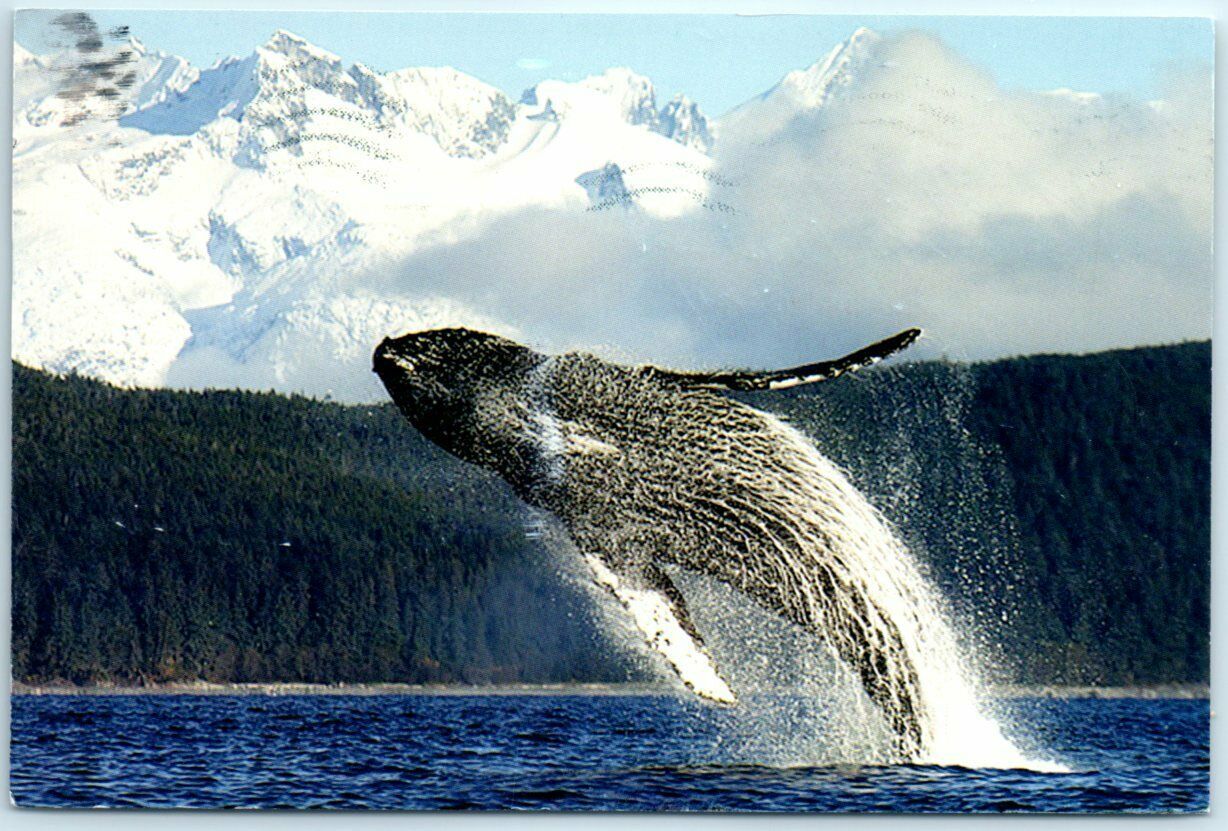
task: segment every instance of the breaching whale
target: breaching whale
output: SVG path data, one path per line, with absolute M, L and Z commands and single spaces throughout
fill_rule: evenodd
M 385 339 L 374 352 L 373 367 L 401 412 L 427 438 L 458 457 L 496 472 L 530 505 L 555 515 L 563 524 L 597 580 L 622 602 L 647 640 L 699 696 L 731 704 L 736 697 L 715 666 L 667 569 L 675 566 L 708 575 L 734 587 L 770 611 L 818 635 L 851 668 L 893 732 L 899 758 L 918 759 L 930 737 L 914 657 L 923 634 L 915 625 L 908 587 L 890 586 L 874 563 L 859 562 L 859 545 L 886 521 L 858 495 L 841 472 L 799 434 L 774 417 L 719 392 L 723 390 L 769 390 L 828 380 L 880 361 L 914 343 L 921 331 L 912 328 L 839 359 L 770 372 L 678 372 L 651 366 L 627 367 L 581 353 L 549 356 L 497 335 L 453 327 Z

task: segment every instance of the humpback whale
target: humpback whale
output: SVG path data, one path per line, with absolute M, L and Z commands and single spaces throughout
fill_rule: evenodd
M 508 482 L 522 500 L 559 518 L 598 582 L 619 598 L 644 636 L 696 694 L 721 703 L 737 701 L 710 656 L 668 569 L 677 567 L 717 578 L 777 615 L 819 636 L 854 673 L 893 731 L 896 754 L 905 761 L 919 758 L 931 737 L 915 657 L 926 635 L 910 605 L 923 602 L 885 561 L 907 554 L 900 549 L 866 558 L 867 538 L 891 537 L 883 517 L 857 494 L 842 472 L 799 433 L 771 415 L 721 393 L 726 390 L 772 390 L 829 380 L 882 360 L 915 342 L 921 330 L 910 329 L 838 359 L 769 372 L 680 372 L 653 366 L 622 366 L 580 352 L 549 356 L 497 335 L 451 327 L 386 339 L 375 349 L 372 367 L 407 420 L 434 443 L 464 460 L 492 470 Z

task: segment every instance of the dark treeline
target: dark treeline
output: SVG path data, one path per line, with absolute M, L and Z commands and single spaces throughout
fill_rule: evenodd
M 1076 356 L 1044 355 L 973 365 L 938 362 L 897 365 L 794 391 L 775 400 L 760 394 L 753 403 L 776 411 L 814 437 L 819 447 L 847 470 L 862 491 L 891 519 L 951 602 L 964 631 L 977 634 L 982 652 L 996 657 L 1000 676 L 1034 683 L 1130 684 L 1209 679 L 1211 348 L 1204 342 Z
M 352 407 L 272 394 L 123 391 L 81 378 L 56 378 L 14 365 L 13 677 L 26 682 L 289 681 L 530 681 L 619 680 L 638 676 L 635 659 L 590 624 L 592 598 L 525 531 L 532 519 L 499 481 L 436 450 L 386 406 Z M 1204 343 L 1076 356 L 1040 356 L 972 366 L 935 362 L 878 369 L 833 382 L 751 399 L 811 434 L 891 519 L 952 603 L 955 615 L 994 657 L 1004 679 L 1049 683 L 1138 683 L 1207 680 L 1209 619 L 1210 347 Z
M 581 620 L 589 606 L 582 590 L 559 577 L 548 558 L 525 537 L 526 515 L 502 483 L 435 450 L 390 407 L 349 407 L 268 393 L 124 391 L 81 378 L 58 379 L 14 365 L 13 651 L 15 679 L 138 683 L 201 679 L 216 681 L 485 681 L 622 680 L 625 660 Z

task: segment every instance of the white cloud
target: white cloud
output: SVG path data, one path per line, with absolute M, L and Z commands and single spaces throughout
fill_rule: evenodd
M 922 325 L 931 335 L 914 352 L 976 358 L 1041 351 L 1077 351 L 1209 337 L 1212 320 L 1210 73 L 1175 80 L 1163 103 L 1005 91 L 929 36 L 911 35 L 882 41 L 849 87 L 820 110 L 802 113 L 780 131 L 719 143 L 713 196 L 734 207 L 735 214 L 704 212 L 680 219 L 659 220 L 634 212 L 563 213 L 542 208 L 491 220 L 460 242 L 420 252 L 381 282 L 384 291 L 411 286 L 451 298 L 516 327 L 544 348 L 594 347 L 616 357 L 676 364 L 770 365 L 811 360 L 848 350 L 909 325 Z

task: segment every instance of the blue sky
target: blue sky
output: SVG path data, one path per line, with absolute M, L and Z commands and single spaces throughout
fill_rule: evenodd
M 885 33 L 917 28 L 939 36 L 967 59 L 991 72 L 1001 86 L 1013 89 L 1051 89 L 1061 87 L 1140 98 L 1159 97 L 1169 72 L 1211 67 L 1213 49 L 1211 22 L 1194 18 L 811 16 L 479 14 L 437 14 L 192 11 L 99 11 L 93 13 L 104 28 L 124 24 L 150 46 L 187 57 L 194 65 L 207 66 L 224 56 L 248 54 L 278 28 L 288 29 L 350 61 L 360 61 L 380 71 L 413 66 L 451 65 L 500 88 L 512 96 L 548 77 L 574 81 L 612 66 L 627 66 L 653 79 L 662 100 L 682 91 L 716 116 L 772 86 L 785 72 L 811 64 L 860 25 Z M 15 24 L 16 40 L 36 52 L 48 52 L 47 25 L 55 11 L 19 11 Z

